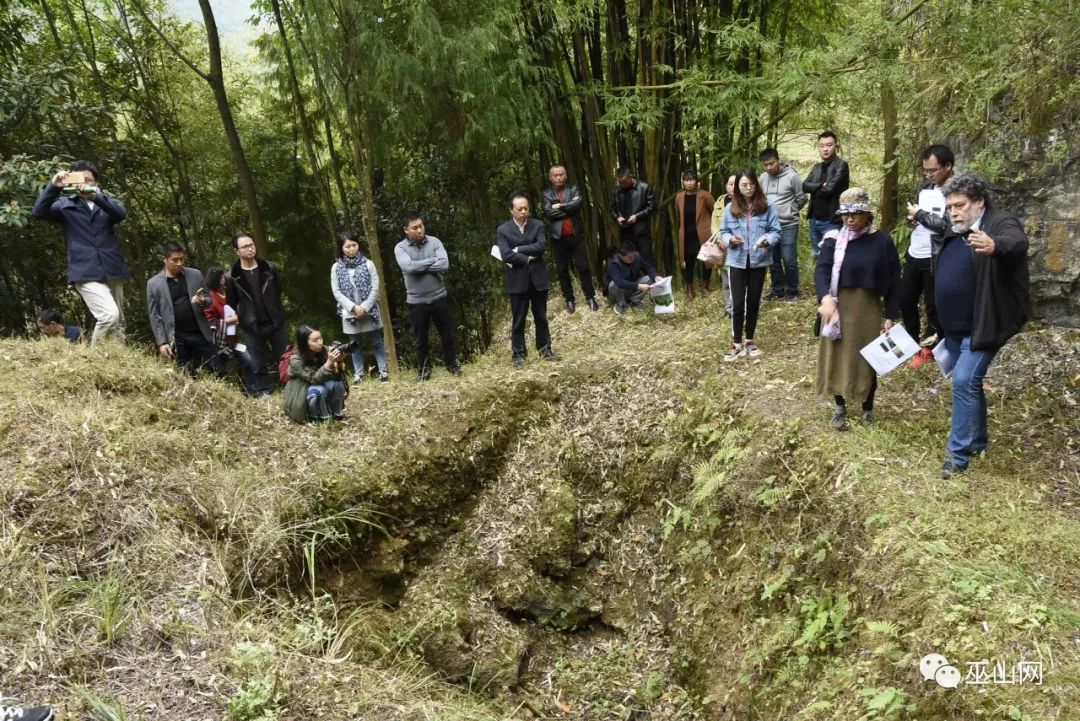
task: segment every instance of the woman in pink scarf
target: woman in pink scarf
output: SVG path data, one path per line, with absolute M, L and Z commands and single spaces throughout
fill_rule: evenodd
M 873 404 L 877 383 L 876 373 L 860 354 L 860 350 L 884 329 L 888 330 L 901 315 L 899 306 L 900 268 L 896 247 L 888 233 L 874 228 L 869 196 L 863 188 L 850 188 L 841 195 L 839 213 L 844 223 L 843 229 L 825 234 L 815 268 L 815 279 L 821 324 L 817 380 L 817 393 L 833 396 L 835 404 L 831 426 L 839 431 L 845 427 L 847 417 L 846 398 L 862 399 L 863 419 L 869 425 L 874 423 Z

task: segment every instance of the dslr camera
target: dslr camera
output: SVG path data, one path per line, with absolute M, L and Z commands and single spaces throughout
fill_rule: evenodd
M 347 342 L 339 340 L 334 340 L 331 345 L 331 348 L 340 352 L 343 354 L 350 354 L 357 350 L 358 344 L 354 339 Z

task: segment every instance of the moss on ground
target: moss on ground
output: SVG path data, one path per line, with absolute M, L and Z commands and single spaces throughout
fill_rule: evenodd
M 274 718 L 861 719 L 1067 719 L 1079 707 L 1080 485 L 1077 334 L 1038 328 L 1010 343 L 990 371 L 991 451 L 965 475 L 943 482 L 936 477 L 948 421 L 948 385 L 933 368 L 890 374 L 879 391 L 878 426 L 828 430 L 828 402 L 814 397 L 809 307 L 767 304 L 758 341 L 766 353 L 758 362 L 720 363 L 729 327 L 716 297 L 681 306 L 675 318 L 556 313 L 552 329 L 564 361 L 511 370 L 503 348 L 484 356 L 459 379 L 355 386 L 346 426 L 290 426 L 273 401 L 247 399 L 217 381 L 192 381 L 134 349 L 70 347 L 63 342 L 0 343 L 0 691 L 56 701 L 74 713 L 123 708 L 129 718 Z M 918 659 L 933 650 L 961 666 L 985 658 L 1043 661 L 1044 684 L 941 687 L 918 676 Z

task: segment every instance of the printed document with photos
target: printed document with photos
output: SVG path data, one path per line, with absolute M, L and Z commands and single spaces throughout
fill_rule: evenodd
M 918 204 L 919 209 L 927 212 L 935 216 L 941 216 L 945 214 L 945 198 L 940 188 L 928 188 L 920 191 Z
M 860 350 L 861 354 L 872 367 L 878 375 L 884 376 L 914 356 L 919 350 L 919 345 L 901 325 L 895 325 L 885 334 L 880 335 Z

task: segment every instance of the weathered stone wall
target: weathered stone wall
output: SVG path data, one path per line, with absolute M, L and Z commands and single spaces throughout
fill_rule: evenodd
M 1057 325 L 1080 328 L 1080 157 L 1074 157 L 1041 176 L 1034 173 L 1027 179 L 998 189 L 997 205 L 1012 212 L 1023 221 L 1030 240 L 1029 255 L 1033 312 L 1035 317 Z M 1046 167 L 1044 163 L 1037 161 L 1027 168 L 1029 173 L 1035 166 Z

